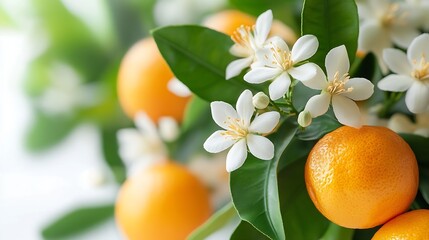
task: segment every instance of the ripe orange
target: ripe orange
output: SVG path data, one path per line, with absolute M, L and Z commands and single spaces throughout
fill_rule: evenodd
M 242 25 L 247 26 L 253 26 L 256 22 L 256 18 L 252 16 L 237 10 L 225 10 L 214 14 L 206 18 L 203 24 L 207 27 L 211 28 L 217 31 L 222 32 L 228 35 L 232 35 L 236 30 L 236 29 Z M 297 40 L 296 33 L 295 35 L 294 31 L 280 21 L 274 20 L 272 24 L 271 35 L 275 35 L 279 36 L 284 39 L 287 43 L 292 44 Z
M 414 153 L 406 142 L 398 135 L 389 129 L 383 127 L 365 126 L 359 129 L 343 126 L 321 138 L 309 154 L 305 168 L 305 179 L 308 192 L 314 204 L 323 215 L 333 222 L 341 226 L 349 228 L 370 228 L 384 223 L 390 219 L 406 211 L 416 195 L 418 186 L 418 166 Z
M 202 185 L 198 179 L 185 168 L 175 163 L 165 163 L 150 166 L 142 171 L 138 174 L 131 177 L 124 183 L 120 190 L 116 203 L 115 213 L 117 222 L 119 226 L 128 239 L 133 240 L 149 239 L 168 240 L 182 240 L 209 217 L 212 212 L 207 189 Z
M 424 240 L 429 239 L 429 210 L 425 209 L 421 209 L 408 212 L 401 215 L 386 223 L 383 227 L 379 229 L 373 237 L 372 240 L 400 239 L 401 240 Z
M 130 118 L 134 118 L 135 114 L 140 111 L 145 111 L 153 121 L 157 122 L 160 117 L 165 116 L 170 116 L 174 118 L 178 121 L 182 120 L 185 107 L 188 101 L 188 98 L 179 97 L 170 92 L 167 87 L 167 83 L 173 78 L 173 74 L 159 52 L 155 42 L 150 38 L 146 38 L 136 43 L 126 54 L 122 61 L 120 66 L 117 85 L 118 89 L 118 96 L 121 106 L 125 112 Z

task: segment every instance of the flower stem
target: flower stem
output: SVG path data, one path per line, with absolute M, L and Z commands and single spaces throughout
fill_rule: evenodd
M 381 118 L 385 118 L 389 115 L 388 114 L 395 104 L 400 100 L 403 95 L 403 92 L 389 92 L 391 93 L 386 93 L 383 106 L 382 107 L 378 112 L 378 117 Z

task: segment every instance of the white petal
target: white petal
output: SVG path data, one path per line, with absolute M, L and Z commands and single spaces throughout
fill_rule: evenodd
M 276 100 L 281 98 L 285 95 L 288 90 L 291 83 L 290 77 L 289 76 L 287 72 L 285 72 L 281 74 L 281 75 L 274 79 L 274 80 L 269 86 L 269 93 L 270 97 L 272 100 Z
M 237 113 L 233 107 L 229 104 L 224 102 L 218 101 L 216 101 L 211 103 L 211 111 L 213 119 L 214 120 L 216 124 L 225 129 L 228 129 L 228 118 L 233 118 L 238 119 L 239 117 Z
M 157 127 L 156 126 L 154 122 L 152 122 L 152 121 L 146 113 L 142 112 L 138 112 L 135 117 L 135 119 L 134 121 L 136 126 L 140 131 L 146 135 L 153 137 L 158 137 Z
M 249 131 L 253 133 L 263 134 L 267 134 L 271 132 L 272 132 L 279 122 L 280 116 L 279 112 L 272 111 L 271 112 L 267 112 L 257 116 L 252 122 L 249 128 Z
M 247 73 L 244 76 L 244 80 L 250 83 L 257 84 L 273 79 L 279 75 L 282 71 L 281 69 L 275 68 L 262 67 L 258 67 L 251 70 Z
M 272 22 L 273 18 L 272 12 L 271 10 L 267 10 L 258 17 L 256 21 L 255 37 L 258 44 L 261 45 L 265 42 L 271 29 Z
M 212 153 L 219 153 L 232 146 L 236 141 L 226 135 L 225 136 L 226 131 L 220 130 L 219 130 L 215 132 L 204 142 L 203 146 L 206 151 Z
M 256 157 L 263 160 L 271 160 L 274 156 L 274 146 L 272 142 L 267 138 L 259 135 L 249 134 L 247 137 L 247 144 L 250 152 Z
M 169 91 L 180 97 L 187 97 L 192 95 L 192 93 L 187 86 L 180 81 L 176 78 L 174 77 L 168 82 L 167 87 Z
M 297 67 L 294 67 L 288 70 L 288 73 L 294 78 L 301 81 L 304 81 L 312 79 L 316 76 L 317 72 L 316 64 L 312 63 L 307 63 Z
M 379 89 L 386 91 L 398 92 L 402 92 L 405 91 L 410 88 L 413 83 L 415 80 L 412 78 L 407 76 L 401 75 L 391 74 L 380 80 L 377 85 Z
M 306 86 L 313 89 L 320 90 L 326 88 L 327 82 L 325 74 L 321 68 L 317 65 L 313 63 L 306 63 L 313 65 L 316 69 L 316 73 L 314 77 L 306 80 L 301 80 L 302 83 Z
M 372 96 L 374 92 L 374 85 L 368 80 L 364 78 L 351 78 L 345 85 L 345 89 L 352 88 L 352 92 L 345 93 L 342 95 L 352 99 L 353 100 L 358 101 L 365 100 Z
M 161 117 L 158 124 L 159 126 L 159 134 L 163 140 L 170 142 L 176 140 L 179 135 L 180 131 L 178 123 L 173 117 Z
M 249 58 L 244 58 L 235 60 L 230 63 L 229 64 L 226 69 L 226 78 L 227 80 L 239 75 L 242 71 L 244 69 L 250 66 L 253 60 L 253 57 L 247 57 Z
M 289 53 L 290 51 L 288 46 L 286 42 L 281 38 L 277 36 L 275 36 L 269 39 L 270 41 L 270 45 L 272 45 L 276 47 L 280 48 L 280 50 L 285 51 L 283 52 Z
M 429 104 L 429 87 L 421 82 L 415 81 L 409 89 L 406 94 L 405 101 L 408 108 L 411 112 L 416 113 L 421 113 L 425 112 Z
M 391 27 L 391 36 L 394 43 L 400 47 L 405 48 L 407 48 L 413 40 L 414 39 L 419 35 L 419 31 L 418 31 L 410 26 L 406 27 L 402 26 Z
M 229 151 L 227 155 L 226 162 L 226 169 L 229 173 L 241 167 L 244 163 L 247 157 L 246 139 L 242 139 L 235 143 Z
M 358 42 L 358 46 L 359 50 L 366 52 L 370 51 L 373 52 L 377 52 L 377 50 L 380 52 L 385 48 L 391 47 L 391 42 L 389 34 L 382 28 L 380 24 L 378 24 L 374 21 L 366 21 L 361 24 L 359 32 Z
M 295 63 L 303 61 L 308 59 L 313 56 L 316 52 L 319 45 L 318 39 L 313 35 L 304 35 L 297 40 L 292 49 L 292 61 Z
M 425 56 L 427 60 L 429 57 L 429 34 L 421 34 L 421 35 L 414 39 L 410 45 L 407 51 L 407 56 L 410 63 L 414 62 L 415 61 L 419 62 L 422 56 Z
M 250 48 L 246 47 L 243 46 L 238 44 L 234 44 L 229 50 L 229 51 L 231 54 L 232 55 L 241 58 L 245 58 L 250 57 L 254 54 L 254 50 Z
M 349 60 L 347 53 L 346 47 L 343 45 L 341 45 L 330 50 L 327 55 L 325 61 L 325 63 L 327 74 L 328 79 L 331 80 L 333 79 L 336 72 L 338 72 L 340 77 L 341 76 L 347 73 L 348 73 L 350 65 Z
M 410 64 L 405 53 L 397 49 L 394 49 L 390 48 L 388 49 L 384 49 L 383 54 L 383 58 L 385 62 L 389 68 L 391 70 L 395 73 L 403 75 L 408 75 L 411 73 L 412 69 Z
M 396 113 L 389 119 L 388 124 L 388 128 L 398 133 L 410 133 L 414 132 L 416 128 L 415 124 L 411 122 L 411 121 L 406 115 L 398 113 Z
M 243 120 L 246 127 L 250 125 L 250 120 L 255 110 L 253 103 L 253 96 L 251 91 L 249 90 L 244 90 L 240 95 L 237 101 L 236 107 L 239 118 Z
M 328 110 L 331 99 L 331 95 L 326 93 L 322 93 L 322 94 L 311 97 L 308 101 L 305 107 L 305 111 L 309 111 L 311 115 L 314 119 L 315 118 L 326 113 Z
M 332 97 L 332 104 L 334 113 L 339 122 L 345 125 L 357 128 L 360 128 L 362 124 L 361 121 L 360 111 L 356 103 L 352 100 L 348 98 L 344 97 L 340 95 L 337 95 Z
M 264 49 L 259 49 L 256 53 L 256 57 L 257 61 L 252 64 L 251 67 L 253 69 L 260 67 L 280 68 L 279 63 L 278 65 L 270 48 L 262 48 Z M 266 46 L 272 46 L 270 45 L 272 44 L 268 45 Z

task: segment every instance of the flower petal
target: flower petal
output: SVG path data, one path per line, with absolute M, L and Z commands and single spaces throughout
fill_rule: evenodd
M 409 110 L 414 113 L 421 113 L 425 112 L 429 104 L 429 86 L 417 81 L 415 81 L 408 90 L 405 97 L 405 102 Z
M 309 111 L 311 115 L 314 119 L 315 118 L 326 113 L 328 110 L 331 99 L 331 95 L 326 93 L 321 93 L 320 95 L 316 95 L 310 98 L 307 103 L 304 111 Z
M 262 46 L 264 42 L 265 42 L 271 29 L 272 22 L 273 18 L 273 15 L 271 10 L 267 10 L 258 17 L 256 21 L 255 38 L 256 41 L 258 45 Z
M 376 57 L 380 67 L 383 73 L 386 74 L 388 70 L 384 62 L 382 57 L 382 53 L 383 49 L 387 48 L 392 47 L 392 43 L 389 34 L 378 24 L 373 21 L 366 21 L 361 24 L 359 32 L 360 32 L 358 40 L 358 46 L 359 50 L 366 52 L 373 52 Z
M 356 103 L 352 100 L 348 98 L 344 97 L 340 95 L 337 95 L 332 97 L 332 104 L 334 113 L 339 122 L 345 125 L 357 128 L 360 128 L 362 124 L 361 122 L 361 118 L 360 111 Z
M 247 137 L 247 144 L 250 152 L 256 157 L 263 160 L 271 160 L 274 156 L 274 146 L 272 142 L 267 138 L 259 135 L 249 134 Z
M 220 130 L 219 130 L 215 132 L 204 142 L 203 146 L 206 151 L 212 153 L 219 153 L 232 146 L 236 141 L 226 135 L 225 136 L 226 131 Z
M 415 131 L 416 127 L 416 126 L 406 115 L 399 113 L 394 113 L 396 114 L 392 115 L 388 122 L 388 126 L 387 127 L 394 131 L 398 133 L 412 133 Z
M 241 167 L 244 163 L 247 157 L 246 139 L 242 139 L 235 143 L 229 151 L 227 155 L 226 162 L 226 169 L 229 173 Z
M 393 71 L 394 73 L 402 75 L 410 75 L 412 68 L 409 62 L 405 53 L 397 49 L 394 49 L 390 48 L 388 49 L 384 49 L 383 52 L 383 58 L 389 69 Z
M 264 82 L 273 79 L 279 75 L 282 71 L 281 69 L 277 68 L 262 67 L 258 67 L 251 70 L 247 73 L 244 76 L 244 80 L 247 82 L 255 84 L 263 83 Z
M 228 129 L 228 118 L 234 118 L 238 119 L 239 117 L 235 109 L 229 104 L 224 102 L 219 101 L 215 101 L 211 103 L 211 111 L 213 119 L 214 120 L 216 124 L 225 129 Z
M 228 64 L 227 68 L 226 69 L 226 79 L 228 80 L 239 75 L 242 71 L 244 69 L 250 66 L 253 60 L 253 57 L 246 57 L 248 58 L 244 58 L 235 60 Z
M 416 37 L 420 35 L 418 30 L 410 26 L 406 27 L 399 25 L 391 28 L 391 37 L 394 43 L 400 47 L 403 48 L 407 48 Z
M 296 63 L 306 60 L 313 56 L 316 52 L 319 45 L 318 39 L 313 35 L 305 35 L 301 37 L 295 42 L 295 43 L 292 49 L 292 60 L 295 64 Z
M 263 134 L 267 134 L 271 132 L 272 132 L 279 122 L 280 116 L 279 112 L 272 111 L 271 112 L 267 112 L 257 116 L 252 122 L 249 127 L 249 131 L 253 133 Z
M 306 63 L 313 65 L 316 69 L 316 74 L 312 78 L 305 80 L 301 80 L 302 83 L 306 86 L 313 89 L 320 90 L 326 88 L 327 82 L 325 74 L 321 68 L 317 65 L 313 63 Z
M 414 61 L 420 62 L 421 57 L 424 56 L 429 59 L 429 34 L 421 34 L 421 35 L 415 38 L 411 43 L 407 51 L 407 56 L 410 63 L 414 63 L 412 62 Z
M 402 92 L 405 91 L 410 88 L 413 83 L 415 80 L 412 78 L 407 76 L 394 74 L 391 74 L 380 80 L 377 85 L 379 89 L 386 91 L 398 92 Z
M 317 71 L 316 64 L 312 63 L 307 63 L 300 66 L 289 69 L 288 72 L 292 77 L 298 80 L 303 81 L 309 80 L 315 77 L 317 73 Z
M 245 125 L 245 126 L 249 126 L 251 118 L 255 110 L 253 103 L 253 96 L 251 91 L 249 90 L 244 90 L 240 95 L 237 101 L 236 108 L 239 118 L 243 120 Z
M 353 91 L 342 94 L 342 95 L 352 99 L 353 100 L 358 101 L 365 100 L 372 96 L 374 92 L 374 85 L 368 80 L 364 78 L 351 78 L 345 85 L 345 89 L 352 88 L 352 90 Z
M 328 80 L 332 80 L 333 79 L 336 72 L 338 72 L 340 77 L 341 76 L 347 73 L 348 73 L 350 65 L 349 60 L 347 53 L 346 47 L 343 45 L 341 45 L 330 50 L 327 55 L 325 60 L 325 64 L 327 73 Z
M 183 83 L 179 80 L 177 78 L 173 77 L 167 84 L 167 87 L 169 91 L 180 97 L 187 97 L 192 95 L 192 93 L 188 87 Z
M 272 100 L 276 100 L 281 98 L 285 95 L 288 90 L 291 83 L 290 77 L 289 76 L 287 72 L 283 72 L 281 75 L 274 79 L 274 80 L 269 86 L 269 93 L 270 97 Z
M 134 121 L 136 126 L 140 131 L 142 133 L 149 136 L 159 138 L 159 137 L 156 125 L 155 124 L 149 117 L 145 112 L 138 112 L 135 117 Z
M 285 52 L 288 53 L 290 52 L 289 48 L 286 42 L 281 38 L 277 36 L 273 36 L 275 37 L 270 38 L 270 45 L 276 47 Z

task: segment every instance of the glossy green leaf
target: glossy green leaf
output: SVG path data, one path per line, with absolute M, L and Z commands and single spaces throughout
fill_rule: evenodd
M 46 150 L 54 146 L 62 141 L 74 128 L 77 124 L 77 120 L 75 117 L 66 115 L 49 115 L 45 113 L 40 112 L 36 112 L 35 118 L 26 133 L 25 141 L 25 145 L 27 149 L 34 152 L 38 152 Z
M 336 129 L 341 126 L 342 126 L 337 120 L 327 114 L 324 115 L 316 118 L 312 121 L 311 125 L 302 130 L 298 132 L 297 137 L 302 140 L 307 141 L 312 140 L 316 140 L 321 138 L 326 134 Z
M 421 164 L 429 167 L 429 138 L 426 138 L 418 135 L 410 134 L 400 134 L 403 139 L 407 142 L 413 151 L 420 165 Z
M 58 239 L 68 237 L 74 234 L 82 232 L 89 229 L 102 222 L 112 217 L 114 213 L 114 205 L 104 205 L 106 206 L 85 207 L 76 209 L 68 213 L 54 221 L 42 230 L 42 236 L 46 239 Z
M 233 203 L 236 208 L 241 219 L 246 220 L 267 236 L 273 239 L 285 239 L 285 235 L 283 227 L 283 223 L 280 210 L 277 179 L 277 168 L 280 157 L 292 139 L 297 129 L 291 122 L 285 121 L 277 132 L 269 137 L 275 146 L 275 155 L 273 159 L 268 161 L 261 160 L 249 154 L 243 166 L 230 174 L 230 185 Z
M 188 236 L 187 240 L 203 240 L 229 223 L 235 218 L 239 218 L 238 217 L 237 213 L 232 203 L 229 203 L 219 210 L 214 214 L 202 225 L 195 230 L 193 232 L 190 236 Z
M 195 124 L 199 122 L 203 117 L 204 121 L 206 121 L 210 119 L 211 119 L 210 104 L 206 101 L 202 99 L 197 96 L 193 96 L 189 103 L 187 105 L 184 116 L 181 128 L 183 132 L 190 128 Z
M 330 223 L 330 224 L 326 232 L 320 240 L 352 240 L 354 232 L 354 229 L 344 228 L 333 223 Z
M 357 229 L 356 228 L 355 233 L 353 237 L 353 240 L 371 240 L 373 236 L 378 230 L 381 226 L 379 226 L 374 228 L 368 229 Z
M 101 131 L 101 146 L 104 159 L 110 169 L 114 175 L 115 179 L 118 183 L 122 183 L 126 177 L 126 170 L 124 165 L 118 153 L 118 148 L 119 148 L 117 140 L 117 133 L 118 129 L 114 128 L 102 128 Z
M 302 14 L 301 25 L 302 35 L 309 34 L 315 35 L 319 41 L 319 48 L 317 52 L 310 60 L 318 64 L 321 68 L 325 68 L 325 57 L 329 51 L 333 48 L 341 45 L 345 45 L 347 49 L 350 62 L 354 60 L 357 48 L 357 42 L 359 30 L 359 21 L 356 4 L 354 0 L 305 0 Z
M 428 205 L 429 203 L 429 168 L 420 168 L 420 174 L 419 189 L 423 198 L 426 202 Z
M 245 221 L 241 221 L 233 233 L 230 239 L 231 240 L 268 240 L 271 238 L 269 238 L 257 230 L 249 223 Z
M 240 76 L 229 80 L 225 80 L 225 72 L 227 65 L 235 58 L 229 53 L 229 49 L 233 44 L 229 36 L 210 29 L 199 26 L 171 26 L 158 29 L 152 32 L 154 38 L 161 53 L 167 62 L 176 77 L 191 89 L 191 91 L 200 97 L 208 101 L 224 101 L 234 105 L 240 95 L 246 88 L 255 92 L 261 90 L 262 86 L 246 83 Z

